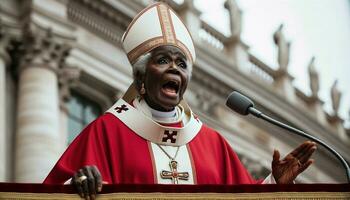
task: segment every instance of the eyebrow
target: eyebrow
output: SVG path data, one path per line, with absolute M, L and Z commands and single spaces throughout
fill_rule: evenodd
M 183 59 L 186 61 L 187 61 L 187 59 L 185 55 L 183 53 L 179 52 L 174 52 L 167 50 L 161 50 L 154 52 L 154 56 L 157 56 L 161 54 L 164 54 L 169 56 L 170 55 L 178 55 Z

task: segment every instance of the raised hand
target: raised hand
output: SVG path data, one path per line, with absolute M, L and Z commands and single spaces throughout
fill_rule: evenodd
M 314 161 L 311 157 L 317 148 L 315 143 L 310 141 L 306 141 L 299 146 L 290 153 L 284 158 L 280 161 L 280 154 L 278 150 L 274 150 L 272 165 L 272 173 L 275 179 L 278 184 L 292 184 L 296 177 L 310 166 Z
M 72 178 L 71 183 L 76 189 L 81 198 L 85 198 L 87 200 L 93 200 L 96 198 L 96 194 L 102 190 L 102 178 L 100 173 L 97 167 L 95 166 L 84 166 L 84 167 L 80 169 L 76 172 Z

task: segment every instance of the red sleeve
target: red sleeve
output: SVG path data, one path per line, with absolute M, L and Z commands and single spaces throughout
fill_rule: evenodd
M 192 157 L 194 163 L 196 174 L 197 184 L 252 184 L 259 183 L 253 179 L 249 173 L 240 161 L 236 153 L 232 149 L 230 145 L 226 141 L 226 140 L 215 131 L 208 127 L 203 125 L 201 130 L 199 134 L 190 142 L 189 146 L 191 151 Z
M 76 171 L 84 166 L 89 165 L 96 165 L 101 173 L 103 180 L 109 182 L 110 176 L 108 166 L 107 152 L 104 148 L 107 144 L 105 135 L 106 127 L 104 120 L 103 121 L 104 116 L 101 116 L 87 126 L 77 137 L 69 146 L 46 178 L 43 183 L 46 184 L 62 184 L 72 177 Z
M 227 155 L 226 159 L 226 168 L 227 180 L 226 180 L 228 184 L 257 184 L 262 182 L 262 180 L 257 180 L 253 179 L 249 172 L 247 170 L 241 162 L 238 156 L 224 138 L 222 138 Z

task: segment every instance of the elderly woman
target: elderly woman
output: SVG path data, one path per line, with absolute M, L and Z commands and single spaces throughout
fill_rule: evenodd
M 108 111 L 86 127 L 67 149 L 43 183 L 60 183 L 71 182 L 82 197 L 94 199 L 97 192 L 101 191 L 103 183 L 116 184 L 120 183 L 127 184 L 250 184 L 259 183 L 253 180 L 225 139 L 212 129 L 203 124 L 192 112 L 183 97 L 191 77 L 192 69 L 195 58 L 194 46 L 188 30 L 174 12 L 165 3 L 156 3 L 146 8 L 137 15 L 131 23 L 123 37 L 123 45 L 133 69 L 134 81 L 122 99 L 118 100 Z M 312 164 L 311 156 L 317 147 L 311 142 L 305 142 L 280 161 L 278 150 L 274 152 L 272 164 L 272 174 L 261 183 L 292 183 L 297 176 Z

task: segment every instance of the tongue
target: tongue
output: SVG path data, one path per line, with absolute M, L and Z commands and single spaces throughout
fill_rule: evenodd
M 166 93 L 175 94 L 176 94 L 176 90 L 172 87 L 165 86 L 164 88 L 163 86 L 163 88 Z
M 176 94 L 176 90 L 174 88 L 166 87 L 164 89 L 166 92 Z

